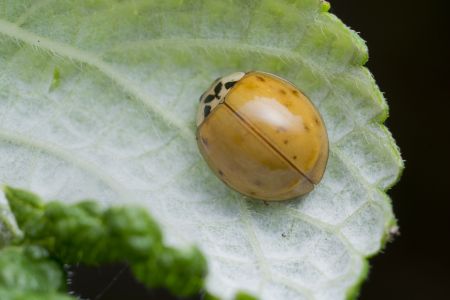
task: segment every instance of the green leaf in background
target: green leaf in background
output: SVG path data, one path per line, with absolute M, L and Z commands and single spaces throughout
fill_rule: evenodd
M 380 251 L 395 221 L 389 199 L 385 192 L 398 178 L 403 165 L 395 143 L 382 123 L 387 118 L 387 106 L 369 71 L 362 66 L 367 60 L 367 50 L 363 41 L 331 14 L 327 13 L 327 5 L 318 0 L 191 1 L 187 0 L 145 1 L 120 1 L 104 0 L 64 1 L 0 0 L 0 182 L 34 191 L 48 199 L 58 198 L 70 203 L 83 198 L 97 199 L 101 205 L 136 204 L 147 207 L 160 225 L 169 244 L 179 246 L 198 245 L 206 257 L 210 268 L 206 287 L 213 294 L 229 300 L 241 289 L 262 299 L 342 299 L 356 295 L 359 284 L 367 272 L 366 258 Z M 213 79 L 224 74 L 255 69 L 275 73 L 293 82 L 307 94 L 322 113 L 329 133 L 331 154 L 324 179 L 310 195 L 293 201 L 267 204 L 247 199 L 225 187 L 209 170 L 196 148 L 194 123 L 198 97 Z M 0 217 L 8 230 L 14 226 L 4 205 Z
M 30 247 L 24 247 L 8 246 L 0 250 L 0 299 L 15 300 L 69 300 L 74 298 L 68 296 L 65 290 L 65 278 L 62 268 L 55 262 L 50 260 L 47 251 L 42 248 L 34 246 Z
M 184 297 L 195 295 L 202 291 L 207 268 L 205 260 L 199 250 L 195 248 L 181 250 L 166 246 L 163 242 L 160 230 L 158 226 L 144 209 L 132 206 L 122 207 L 110 207 L 103 209 L 94 201 L 82 201 L 72 206 L 55 201 L 45 203 L 36 195 L 26 191 L 5 186 L 4 191 L 9 204 L 20 228 L 23 232 L 23 237 L 17 240 L 14 244 L 43 249 L 49 253 L 49 258 L 54 259 L 58 264 L 54 262 L 55 268 L 60 267 L 62 272 L 62 264 L 82 264 L 90 266 L 96 266 L 117 263 L 126 263 L 137 278 L 146 286 L 152 288 L 163 287 L 167 289 L 173 294 Z M 10 268 L 3 268 L 0 279 L 0 290 L 2 286 L 1 278 L 11 279 L 12 283 L 6 287 L 13 287 L 15 282 L 36 282 L 50 272 L 37 273 L 30 272 L 31 267 L 23 268 L 31 274 L 26 278 L 27 273 L 21 274 L 20 270 L 26 263 L 14 265 L 16 260 L 12 259 L 9 263 Z M 8 257 L 8 250 L 0 251 L 0 257 Z M 46 288 L 46 284 L 39 283 L 43 291 L 51 290 Z

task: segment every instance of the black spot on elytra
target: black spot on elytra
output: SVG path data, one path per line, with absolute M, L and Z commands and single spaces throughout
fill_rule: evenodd
M 256 76 L 256 77 L 259 81 L 264 82 L 266 81 L 263 77 L 259 76 Z
M 215 99 L 215 96 L 210 94 L 211 95 L 209 95 L 205 98 L 204 103 L 208 103 Z
M 284 89 L 280 89 L 279 92 L 284 95 L 288 94 L 287 93 Z
M 293 104 L 289 101 L 284 101 L 283 104 L 283 105 L 288 108 Z
M 320 125 L 320 121 L 319 120 L 316 116 L 314 120 L 317 125 Z
M 216 97 L 218 97 L 218 93 L 219 94 L 221 90 L 223 85 L 222 82 L 220 82 L 215 86 L 214 91 L 216 95 Z
M 293 156 L 293 159 L 296 160 L 297 158 L 297 156 Z
M 204 116 L 205 118 L 209 115 L 211 111 L 211 107 L 210 105 L 206 105 L 204 108 Z
M 290 142 L 288 140 L 284 140 L 284 144 L 286 145 Z
M 218 172 L 220 176 L 224 176 L 224 174 L 222 170 L 218 170 Z
M 293 89 L 291 90 L 292 94 L 294 94 L 296 97 L 297 95 L 298 97 L 299 93 L 297 90 Z
M 306 125 L 304 125 L 304 128 L 306 131 L 310 131 L 310 128 Z
M 225 86 L 226 89 L 230 89 L 232 87 L 236 84 L 236 81 L 229 81 L 231 82 L 226 82 L 224 86 Z

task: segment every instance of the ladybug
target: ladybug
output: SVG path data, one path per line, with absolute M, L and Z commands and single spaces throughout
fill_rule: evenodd
M 273 74 L 258 71 L 240 72 L 218 78 L 200 98 L 200 104 L 197 117 L 197 144 L 202 155 L 213 172 L 226 184 L 233 189 L 249 197 L 263 200 L 274 201 L 291 199 L 309 193 L 322 178 L 327 164 L 329 149 L 327 131 L 321 115 L 309 99 L 295 85 Z

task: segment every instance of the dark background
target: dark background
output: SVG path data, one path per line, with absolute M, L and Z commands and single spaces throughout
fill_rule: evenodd
M 450 273 L 450 136 L 449 130 L 450 112 L 449 108 L 450 96 L 450 21 L 448 1 L 430 0 L 414 1 L 384 0 L 333 0 L 332 11 L 366 40 L 370 51 L 369 68 L 374 75 L 390 106 L 390 117 L 386 123 L 401 149 L 406 168 L 400 182 L 389 193 L 393 202 L 395 213 L 399 221 L 401 235 L 393 242 L 387 245 L 385 251 L 371 260 L 372 269 L 367 281 L 363 286 L 360 299 L 449 299 Z
M 372 268 L 368 279 L 363 286 L 360 299 L 449 299 L 450 273 L 450 178 L 449 174 L 450 138 L 449 130 L 450 112 L 449 108 L 450 96 L 450 27 L 448 5 L 447 1 L 431 0 L 406 1 L 392 0 L 331 0 L 332 11 L 367 41 L 370 51 L 369 67 L 386 97 L 390 107 L 390 117 L 387 124 L 401 149 L 406 166 L 402 179 L 389 193 L 392 199 L 396 215 L 399 220 L 401 235 L 386 247 L 385 251 L 371 260 Z M 99 269 L 74 268 L 72 288 L 80 295 L 98 300 L 127 299 L 132 295 L 132 299 L 174 299 L 163 291 L 147 291 L 136 283 L 126 269 L 101 297 L 97 297 L 100 291 L 110 283 L 121 267 Z

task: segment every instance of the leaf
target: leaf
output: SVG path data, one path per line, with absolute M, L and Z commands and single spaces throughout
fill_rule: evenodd
M 207 268 L 205 259 L 197 248 L 192 248 L 187 251 L 168 247 L 163 243 L 160 228 L 143 208 L 129 206 L 125 207 L 109 207 L 103 210 L 95 201 L 82 201 L 74 205 L 69 205 L 56 201 L 52 201 L 45 204 L 38 196 L 27 191 L 5 187 L 4 192 L 17 222 L 24 235 L 22 239 L 15 241 L 15 244 L 38 247 L 49 253 L 51 257 L 58 263 L 62 274 L 62 264 L 81 264 L 93 266 L 118 263 L 127 263 L 137 279 L 150 288 L 165 288 L 175 295 L 185 297 L 198 294 L 203 288 Z M 38 280 L 40 273 L 33 272 L 28 281 Z M 11 268 L 15 266 L 15 259 L 9 264 Z M 0 251 L 0 267 L 2 254 L 8 251 Z M 4 274 L 12 273 L 7 268 Z M 0 289 L 2 281 L 0 272 Z
M 327 5 L 318 0 L 191 1 L 187 0 L 147 1 L 86 0 L 82 1 L 0 1 L 0 182 L 35 191 L 47 199 L 58 198 L 70 203 L 82 198 L 98 199 L 101 204 L 137 204 L 146 206 L 159 223 L 170 244 L 180 246 L 196 243 L 206 256 L 210 267 L 207 288 L 213 294 L 229 299 L 240 289 L 263 299 L 341 299 L 354 296 L 367 270 L 366 259 L 379 251 L 395 223 L 390 201 L 385 192 L 399 177 L 403 164 L 394 140 L 382 123 L 387 117 L 387 104 L 369 72 L 363 65 L 368 58 L 365 43 L 327 10 Z M 287 202 L 267 204 L 247 199 L 223 185 L 209 170 L 196 149 L 194 121 L 198 97 L 214 78 L 234 71 L 255 69 L 275 73 L 293 82 L 309 95 L 324 117 L 330 140 L 330 158 L 323 182 L 307 197 Z M 7 217 L 2 217 L 3 223 L 13 228 Z
M 21 300 L 21 299 L 38 300 L 66 300 L 75 299 L 67 295 L 62 291 L 65 287 L 64 277 L 62 267 L 50 259 L 47 252 L 42 248 L 34 246 L 32 247 L 25 247 L 10 246 L 3 248 L 0 252 L 0 299 Z

